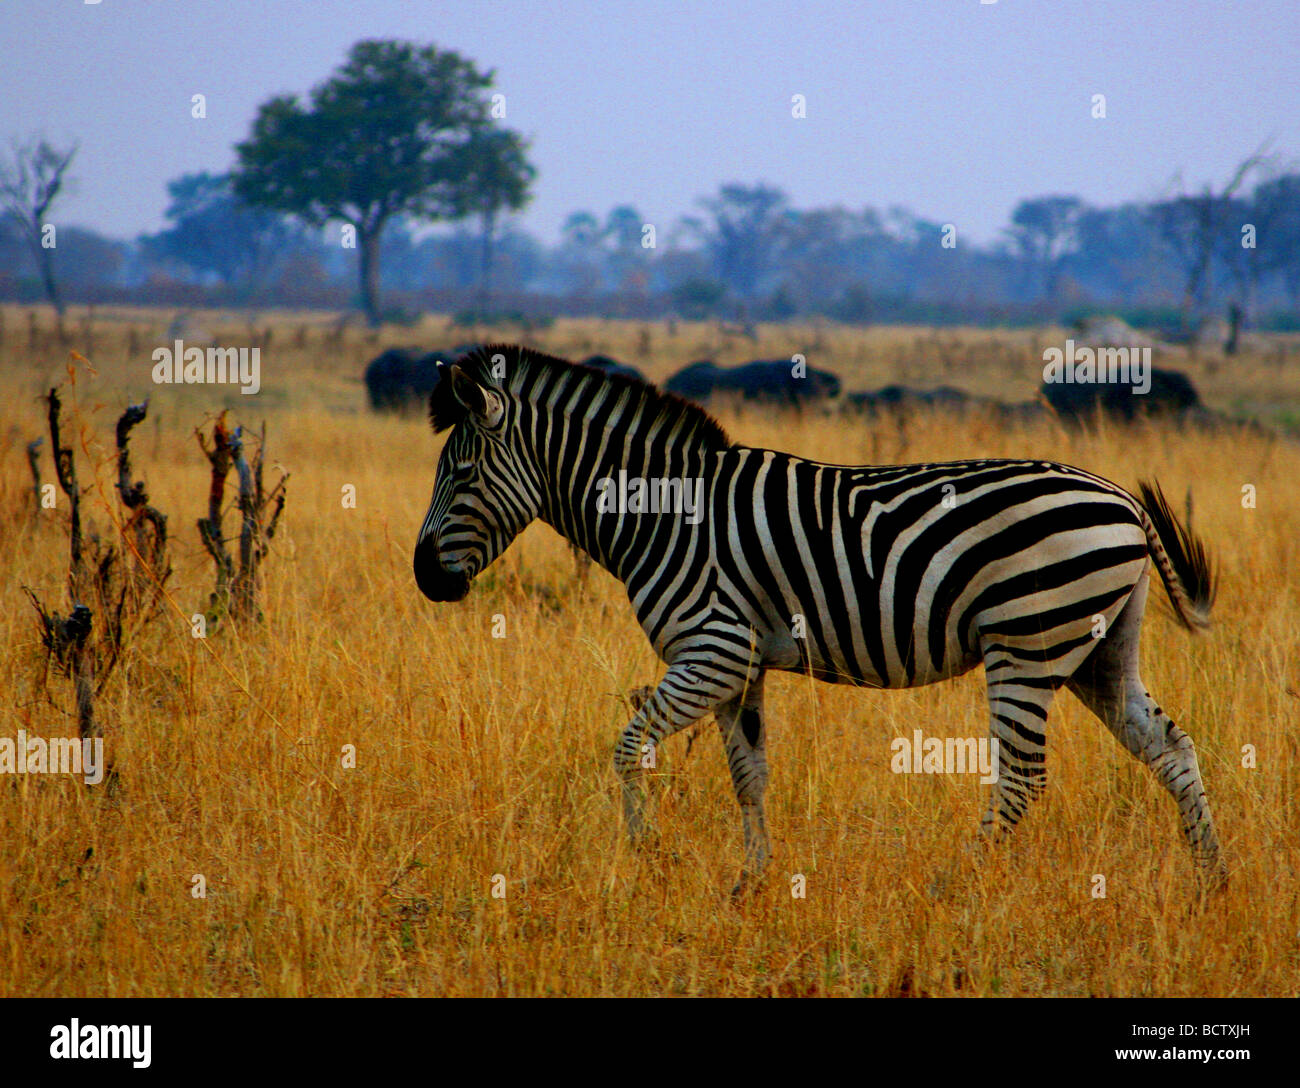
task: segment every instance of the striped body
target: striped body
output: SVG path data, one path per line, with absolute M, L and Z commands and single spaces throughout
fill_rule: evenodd
M 1127 492 L 1080 470 L 1041 461 L 983 461 L 873 468 L 826 465 L 767 450 L 738 448 L 720 453 L 704 466 L 710 515 L 697 530 L 674 521 L 638 543 L 646 556 L 663 556 L 650 577 L 628 585 L 633 606 L 656 651 L 669 661 L 673 643 L 712 593 L 718 595 L 714 610 L 757 632 L 757 651 L 764 666 L 811 673 L 821 679 L 880 687 L 912 687 L 950 678 L 974 668 L 984 658 L 982 640 L 995 638 L 1009 649 L 1038 650 L 1046 639 L 1059 654 L 1065 676 L 1092 646 L 1096 615 L 1114 618 L 1146 565 L 1148 544 L 1141 508 Z M 806 637 L 792 637 L 794 616 L 804 616 Z M 735 653 L 747 650 L 748 638 L 734 643 Z
M 1157 491 L 1144 491 L 1145 504 L 1115 484 L 1081 470 L 1045 461 L 976 461 L 884 467 L 835 466 L 734 444 L 704 412 L 639 382 L 614 378 L 516 348 L 488 348 L 447 372 L 430 402 L 435 429 L 453 426 L 415 552 L 420 588 L 433 600 L 459 600 L 475 577 L 533 518 L 543 519 L 625 583 L 633 610 L 668 671 L 626 728 L 615 751 L 629 829 L 643 830 L 641 774 L 647 749 L 712 711 L 718 718 L 744 820 L 748 875 L 756 875 L 768 859 L 761 798 L 767 781 L 761 681 L 767 668 L 804 672 L 823 680 L 879 687 L 910 687 L 943 680 L 985 664 L 992 734 L 999 742 L 999 776 L 983 827 L 990 832 L 1011 828 L 1044 784 L 1047 710 L 1057 689 L 1068 685 L 1173 792 L 1198 859 L 1219 868 L 1217 842 L 1191 744 L 1141 687 L 1137 666 L 1137 638 L 1152 559 L 1184 624 L 1203 626 L 1213 590 L 1203 550 L 1175 521 Z M 652 510 L 623 500 L 625 480 L 641 480 L 662 503 Z M 695 494 L 689 511 L 670 500 Z M 609 502 L 617 478 L 620 506 Z

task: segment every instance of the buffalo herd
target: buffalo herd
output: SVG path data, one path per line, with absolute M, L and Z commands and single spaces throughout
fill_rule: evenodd
M 1189 377 L 1179 371 L 1151 368 L 1149 390 L 1141 394 L 1130 384 L 1107 382 L 1042 382 L 1038 399 L 1014 404 L 971 394 L 947 385 L 923 390 L 895 383 L 873 391 L 842 392 L 841 379 L 833 373 L 813 367 L 797 359 L 758 360 L 730 367 L 699 360 L 676 372 L 661 385 L 664 390 L 705 406 L 729 399 L 795 408 L 832 407 L 868 414 L 896 413 L 916 409 L 950 412 L 983 411 L 1007 420 L 1025 420 L 1049 413 L 1066 422 L 1083 422 L 1099 413 L 1124 421 L 1148 415 L 1208 421 L 1210 417 Z M 391 348 L 370 361 L 364 377 L 371 408 L 387 412 L 421 411 L 438 379 L 438 362 L 450 363 L 476 347 L 464 343 L 446 352 Z M 582 359 L 582 366 L 645 381 L 639 369 L 599 353 Z

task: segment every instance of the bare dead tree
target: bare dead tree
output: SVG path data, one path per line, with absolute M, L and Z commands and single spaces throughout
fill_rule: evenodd
M 41 627 L 41 639 L 49 660 L 53 659 L 60 670 L 73 680 L 76 703 L 79 736 L 84 739 L 102 735 L 102 730 L 97 724 L 94 713 L 93 657 L 88 652 L 89 637 L 93 627 L 93 612 L 83 604 L 74 604 L 71 613 L 65 619 L 59 612 L 50 612 L 29 588 L 23 587 L 37 612 Z
M 129 433 L 145 417 L 145 405 L 129 406 L 117 423 L 119 488 L 130 515 L 123 526 L 123 539 L 136 557 L 137 567 L 124 569 L 118 548 L 103 545 L 96 534 L 83 534 L 80 487 L 73 446 L 63 444 L 62 405 L 57 387 L 48 394 L 50 433 L 58 482 L 70 504 L 68 592 L 73 607 L 67 617 L 46 608 L 30 589 L 26 590 L 37 612 L 47 664 L 51 661 L 73 682 L 79 735 L 84 739 L 104 735 L 95 713 L 95 699 L 122 656 L 129 624 L 141 625 L 156 615 L 171 570 L 166 558 L 166 518 L 149 504 L 143 482 L 130 483 Z M 147 598 L 138 591 L 136 576 L 147 577 L 153 588 Z M 29 456 L 35 466 L 35 442 L 29 448 Z
M 266 555 L 285 504 L 288 473 L 283 474 L 269 493 L 264 488 L 265 423 L 257 439 L 257 449 L 251 466 L 245 454 L 243 427 L 231 432 L 226 428 L 224 414 L 214 423 L 211 448 L 199 431 L 199 443 L 210 463 L 209 516 L 198 523 L 201 540 L 217 566 L 217 586 L 210 598 L 210 611 L 217 617 L 228 609 L 235 618 L 260 618 L 257 602 L 260 566 Z M 240 512 L 239 563 L 237 569 L 226 545 L 222 529 L 222 511 L 226 478 L 232 466 L 238 478 L 237 505 Z
M 129 511 L 122 534 L 131 541 L 134 561 L 130 568 L 129 585 L 133 597 L 132 610 L 138 616 L 152 616 L 161 604 L 163 586 L 172 571 L 167 559 L 167 517 L 150 504 L 144 481 L 131 481 L 129 441 L 131 430 L 146 418 L 149 404 L 147 398 L 142 404 L 128 406 L 117 422 L 116 433 L 118 480 L 116 485 L 123 504 Z
M 238 478 L 238 504 L 241 515 L 240 546 L 239 552 L 240 562 L 232 587 L 234 611 L 237 616 L 249 616 L 255 614 L 256 606 L 257 573 L 254 555 L 255 542 L 260 536 L 259 513 L 254 492 L 253 474 L 244 455 L 242 433 L 242 428 L 237 428 L 231 442 L 232 455 Z
M 0 204 L 9 217 L 15 221 L 31 253 L 47 295 L 58 316 L 61 328 L 65 307 L 59 293 L 54 271 L 53 246 L 46 244 L 45 231 L 47 214 L 63 188 L 66 173 L 78 148 L 58 149 L 41 137 L 24 142 L 14 141 L 6 160 L 0 160 Z
M 222 534 L 222 508 L 224 500 L 225 482 L 232 463 L 230 436 L 225 424 L 225 413 L 221 414 L 213 425 L 211 449 L 201 431 L 196 431 L 198 442 L 210 465 L 208 518 L 199 520 L 197 524 L 201 542 L 216 564 L 216 586 L 209 599 L 209 608 L 214 617 L 224 614 L 229 608 L 229 586 L 233 571 L 233 563 Z
M 89 644 L 93 623 L 93 611 L 82 601 L 85 584 L 80 506 L 80 491 L 73 448 L 62 443 L 60 419 L 62 406 L 57 388 L 52 388 L 47 396 L 48 416 L 57 479 L 70 505 L 70 537 L 68 589 L 73 606 L 68 618 L 47 610 L 29 589 L 28 593 L 40 619 L 43 645 L 48 655 L 73 682 L 76 700 L 79 736 L 83 739 L 103 735 L 94 717 L 95 658 Z

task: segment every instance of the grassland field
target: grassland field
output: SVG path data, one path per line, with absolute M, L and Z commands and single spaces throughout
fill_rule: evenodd
M 75 736 L 70 684 L 46 668 L 27 588 L 66 613 L 67 504 L 36 512 L 25 444 L 46 431 L 44 393 L 60 380 L 81 474 L 84 518 L 107 541 L 123 516 L 113 485 L 113 425 L 126 403 L 152 398 L 132 443 L 135 470 L 170 523 L 173 571 L 163 614 L 135 632 L 96 704 L 118 780 L 111 791 L 65 775 L 0 775 L 0 995 L 1297 995 L 1300 991 L 1300 609 L 1300 447 L 1287 431 L 1300 419 L 1300 338 L 1229 358 L 1215 352 L 1155 359 L 1188 372 L 1211 408 L 1265 425 L 1192 430 L 1168 422 L 1069 430 L 1051 418 L 1014 424 L 917 412 L 892 420 L 726 406 L 717 414 L 736 440 L 845 464 L 1029 455 L 1080 465 L 1129 486 L 1153 474 L 1213 548 L 1221 583 L 1212 632 L 1193 638 L 1171 622 L 1155 587 L 1144 630 L 1144 675 L 1153 694 L 1195 741 L 1232 877 L 1226 893 L 1202 901 L 1171 799 L 1072 696 L 1061 694 L 1049 722 L 1048 788 L 1010 843 L 984 856 L 973 849 L 987 790 L 971 776 L 891 774 L 891 740 L 919 728 L 942 737 L 986 735 L 982 672 L 916 691 L 860 691 L 774 673 L 768 683 L 770 879 L 739 904 L 727 898 L 741 858 L 740 821 L 715 727 L 669 740 L 656 776 L 658 844 L 642 853 L 625 845 L 610 751 L 629 713 L 623 694 L 663 675 L 617 582 L 598 568 L 579 579 L 567 545 L 543 524 L 529 528 L 459 605 L 433 606 L 417 593 L 409 562 L 442 445 L 423 420 L 369 412 L 360 376 L 383 346 L 514 339 L 572 359 L 604 351 L 661 380 L 694 358 L 728 363 L 802 353 L 855 389 L 946 384 L 1013 402 L 1035 397 L 1044 350 L 1066 331 L 759 326 L 753 339 L 715 324 L 568 320 L 540 330 L 451 329 L 443 318 L 375 334 L 310 314 L 194 316 L 224 343 L 261 345 L 262 391 L 152 384 L 150 351 L 170 341 L 165 310 L 71 310 L 60 336 L 49 313 L 0 306 L 0 588 L 0 671 L 9 678 L 0 735 Z M 288 503 L 264 568 L 261 624 L 224 622 L 199 640 L 190 629 L 214 582 L 195 524 L 206 513 L 207 465 L 194 434 L 226 408 L 232 422 L 267 427 L 267 480 L 288 470 Z M 43 481 L 54 480 L 47 436 L 40 460 Z

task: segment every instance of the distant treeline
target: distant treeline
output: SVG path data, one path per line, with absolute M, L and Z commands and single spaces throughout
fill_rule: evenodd
M 394 219 L 383 232 L 378 263 L 385 320 L 402 322 L 428 311 L 539 321 L 563 315 L 780 321 L 819 315 L 848 323 L 1011 323 L 1063 320 L 1095 310 L 1115 310 L 1137 325 L 1185 325 L 1236 305 L 1255 328 L 1300 329 L 1300 174 L 1283 172 L 1237 195 L 1200 194 L 1099 209 L 1071 196 L 1043 196 L 1022 201 L 998 242 L 980 247 L 963 236 L 962 225 L 921 218 L 904 209 L 792 208 L 780 189 L 732 184 L 700 202 L 698 212 L 669 223 L 652 223 L 631 206 L 570 215 L 558 244 L 547 246 L 508 220 L 496 229 L 490 288 L 483 282 L 482 235 L 466 223 L 417 233 L 406 220 Z M 171 183 L 167 230 L 124 242 L 72 225 L 55 230 L 54 269 L 67 302 L 142 303 L 179 307 L 238 306 L 343 309 L 357 306 L 357 251 L 336 224 L 321 230 L 239 201 L 225 176 L 195 173 Z M 43 296 L 40 271 L 14 225 L 0 219 L 0 300 L 37 303 Z

